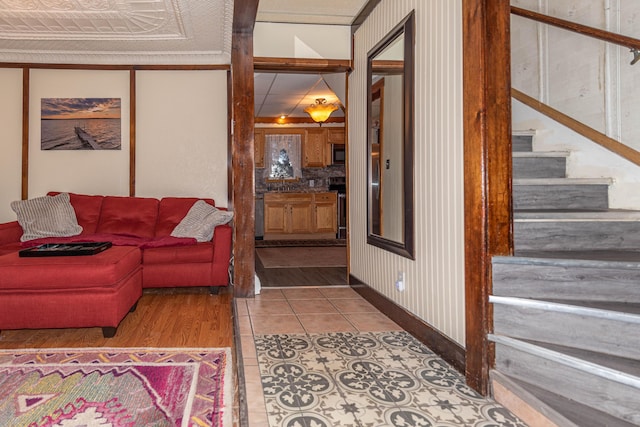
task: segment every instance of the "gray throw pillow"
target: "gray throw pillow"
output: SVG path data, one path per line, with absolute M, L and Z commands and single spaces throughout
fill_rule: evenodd
M 12 209 L 17 215 L 17 219 L 23 230 L 23 235 L 20 237 L 22 242 L 35 239 L 49 237 L 63 237 L 79 235 L 82 231 L 82 227 L 78 224 L 74 209 L 70 203 L 70 198 L 68 193 L 61 193 L 54 196 L 47 196 L 39 197 L 27 200 L 13 201 L 10 205 Z
M 194 238 L 199 242 L 207 242 L 213 239 L 215 226 L 226 224 L 232 220 L 233 216 L 233 212 L 218 209 L 214 207 L 202 200 L 199 200 L 191 207 L 187 214 L 174 229 L 170 235 L 174 237 L 183 237 Z

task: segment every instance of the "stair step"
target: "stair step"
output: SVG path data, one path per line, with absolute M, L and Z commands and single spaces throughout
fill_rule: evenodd
M 631 251 L 640 249 L 640 212 L 627 210 L 541 210 L 537 211 L 531 210 L 514 212 L 514 246 L 519 251 L 578 251 L 587 248 L 594 250 L 606 250 Z
M 496 369 L 509 376 L 560 395 L 569 396 L 575 401 L 631 423 L 640 424 L 640 412 L 637 405 L 640 400 L 640 379 L 638 370 L 640 365 L 637 360 L 624 360 L 607 355 L 600 355 L 582 350 L 574 350 L 546 344 L 532 343 L 498 335 L 490 334 L 489 339 L 495 343 L 496 357 Z
M 599 209 L 595 210 L 579 209 L 568 209 L 564 210 L 546 209 L 534 209 L 529 210 L 521 210 L 514 212 L 514 221 L 554 222 L 566 221 L 601 222 L 619 222 L 623 221 L 634 222 L 640 222 L 640 211 L 630 210 Z
M 547 179 L 513 179 L 513 210 L 542 209 L 575 209 L 592 210 L 608 208 L 608 191 L 610 180 L 592 179 L 551 178 Z
M 541 220 L 527 219 L 514 219 L 514 246 L 519 250 L 550 251 L 575 251 L 587 248 L 598 250 L 635 250 L 640 248 L 640 222 L 625 220 L 590 220 L 563 218 L 556 219 L 550 219 Z
M 520 405 L 511 408 L 510 402 L 496 395 L 496 400 L 505 406 L 530 425 L 536 425 L 570 427 L 594 427 L 598 426 L 617 427 L 630 427 L 638 426 L 576 402 L 562 395 L 556 394 L 526 382 L 511 377 L 496 370 L 491 370 L 490 375 L 494 391 L 500 387 L 507 389 L 511 396 L 507 396 L 513 401 L 513 396 L 520 400 Z M 527 405 L 523 412 L 522 404 Z
M 563 152 L 515 152 L 513 155 L 513 179 L 554 178 L 566 178 L 566 158 L 569 153 Z
M 512 139 L 512 152 L 523 152 L 532 151 L 533 138 L 535 134 L 535 131 L 517 131 L 513 132 Z
M 567 301 L 577 300 L 586 301 L 605 301 L 640 304 L 640 252 L 608 251 L 558 251 L 554 252 L 536 251 L 516 251 L 516 257 L 498 256 L 492 258 L 493 294 L 497 296 L 529 298 L 546 300 Z
M 493 305 L 494 317 L 494 333 L 515 338 L 562 345 L 623 357 L 640 359 L 640 315 L 634 313 L 640 312 L 640 305 L 604 303 L 600 305 L 593 302 L 587 306 L 583 305 L 578 301 L 573 305 L 562 303 L 510 297 L 490 296 L 490 301 Z

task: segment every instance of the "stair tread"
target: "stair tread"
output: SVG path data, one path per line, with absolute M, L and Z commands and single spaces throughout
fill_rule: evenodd
M 536 341 L 519 339 L 518 341 L 524 342 L 575 358 L 614 370 L 640 379 L 640 359 L 637 360 L 604 354 L 599 353 L 587 350 L 579 349 L 556 344 L 545 343 Z
M 513 185 L 609 185 L 613 183 L 612 178 L 521 178 L 517 179 L 512 179 Z
M 541 263 L 552 264 L 570 263 L 576 265 L 583 265 L 586 263 L 594 265 L 599 262 L 602 266 L 609 265 L 613 265 L 618 268 L 624 268 L 624 265 L 618 265 L 618 263 L 623 263 L 630 267 L 636 267 L 640 266 L 640 250 L 585 250 L 575 251 L 547 250 L 543 251 L 539 250 L 516 250 L 513 256 L 498 256 L 494 257 L 495 262 L 520 264 L 524 263 L 531 264 Z
M 539 210 L 529 209 L 524 210 L 514 210 L 514 221 L 531 220 L 551 220 L 555 221 L 562 220 L 602 221 L 640 221 L 640 211 L 634 210 L 612 209 L 599 209 L 595 210 L 573 209 L 543 209 Z
M 565 151 L 536 151 L 526 152 L 521 151 L 517 152 L 512 152 L 513 157 L 526 158 L 552 157 L 553 158 L 560 157 L 560 158 L 569 156 L 571 152 Z
M 640 315 L 640 304 L 636 303 L 631 303 L 608 301 L 594 301 L 572 300 L 543 299 L 544 301 L 566 305 L 570 305 L 608 311 L 631 314 L 636 315 Z
M 566 299 L 542 298 L 535 298 L 510 296 L 490 295 L 490 302 L 497 304 L 502 304 L 517 307 L 527 307 L 533 309 L 553 311 L 561 313 L 579 313 L 592 316 L 609 319 L 640 323 L 640 303 L 626 302 Z
M 585 405 L 581 404 L 570 399 L 565 396 L 554 393 L 498 371 L 500 375 L 506 378 L 524 390 L 534 398 L 554 411 L 577 425 L 586 427 L 591 426 L 626 427 L 631 427 L 635 425 Z M 520 396 L 524 400 L 532 407 L 539 406 L 530 401 L 530 396 Z M 501 382 L 499 376 L 496 381 Z

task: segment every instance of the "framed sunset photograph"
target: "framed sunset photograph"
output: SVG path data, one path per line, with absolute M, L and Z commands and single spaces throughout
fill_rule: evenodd
M 121 98 L 41 98 L 41 150 L 121 150 Z

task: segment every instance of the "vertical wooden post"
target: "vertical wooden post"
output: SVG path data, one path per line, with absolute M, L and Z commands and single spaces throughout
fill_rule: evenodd
M 22 89 L 22 151 L 21 192 L 21 198 L 24 200 L 28 199 L 29 161 L 29 118 L 30 78 L 30 68 L 25 66 L 22 70 L 23 74 Z
M 129 195 L 133 197 L 136 191 L 136 110 L 137 106 L 136 99 L 136 72 L 135 68 L 132 68 L 129 73 L 130 98 L 129 137 L 130 146 L 129 155 Z
M 467 383 L 482 394 L 488 394 L 489 371 L 494 362 L 493 350 L 486 336 L 492 331 L 493 319 L 488 297 L 491 292 L 491 256 L 496 255 L 509 255 L 513 250 L 512 223 L 511 160 L 510 35 L 510 3 L 503 0 L 463 0 L 464 110 L 465 217 L 466 337 L 466 375 Z
M 258 4 L 258 0 L 236 0 L 234 7 L 234 15 L 231 64 L 232 80 L 233 117 L 232 126 L 233 131 L 232 146 L 232 205 L 235 213 L 234 222 L 234 293 L 236 297 L 251 297 L 255 295 L 255 188 L 254 165 L 254 97 L 253 40 L 253 31 Z

